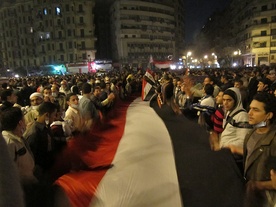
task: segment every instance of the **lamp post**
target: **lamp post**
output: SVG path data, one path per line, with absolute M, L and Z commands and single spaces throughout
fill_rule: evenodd
M 238 63 L 234 62 L 235 60 L 235 58 L 233 57 L 238 56 L 242 53 L 241 52 L 239 49 L 233 52 L 232 61 L 232 67 L 234 67 L 239 66 L 239 60 L 237 60 Z
M 217 55 L 214 53 L 212 53 L 213 59 L 213 65 L 217 67 L 219 67 L 218 64 L 217 59 Z
M 208 55 L 204 55 L 203 67 L 206 68 L 206 62 L 208 65 Z

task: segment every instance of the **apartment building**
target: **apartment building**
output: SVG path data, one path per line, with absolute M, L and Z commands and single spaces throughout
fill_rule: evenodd
M 0 4 L 0 45 L 2 57 L 2 65 L 6 68 L 28 67 L 29 68 L 47 65 L 80 62 L 94 60 L 96 51 L 95 46 L 96 37 L 94 35 L 94 18 L 93 9 L 95 5 L 95 0 L 86 1 L 84 0 L 55 0 L 51 1 L 39 0 L 2 0 Z
M 175 58 L 181 57 L 181 49 L 184 49 L 184 8 L 183 1 L 177 0 L 129 0 L 131 1 L 123 0 L 118 0 L 113 2 L 110 8 L 111 24 L 112 50 L 112 55 L 114 59 L 124 64 L 129 63 L 138 66 L 142 66 L 148 63 L 151 55 L 154 59 L 158 59 L 162 60 L 167 59 L 168 56 Z
M 240 30 L 238 34 L 238 43 L 241 48 L 242 55 L 244 64 L 253 65 L 276 65 L 276 4 L 274 0 L 256 1 L 256 0 L 247 4 L 244 8 L 242 13 L 243 17 L 241 20 L 241 26 Z

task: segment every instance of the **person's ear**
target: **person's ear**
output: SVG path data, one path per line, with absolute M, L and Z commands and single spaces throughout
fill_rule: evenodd
M 17 123 L 21 126 L 23 124 L 23 120 L 21 120 Z
M 269 112 L 268 114 L 267 112 L 267 116 L 266 119 L 268 120 L 272 119 L 273 115 L 273 112 Z

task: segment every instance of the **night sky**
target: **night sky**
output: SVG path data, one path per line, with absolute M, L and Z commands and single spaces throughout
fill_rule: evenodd
M 190 43 L 206 22 L 208 18 L 214 11 L 218 10 L 220 11 L 226 7 L 231 1 L 232 0 L 186 0 L 186 39 L 187 43 Z

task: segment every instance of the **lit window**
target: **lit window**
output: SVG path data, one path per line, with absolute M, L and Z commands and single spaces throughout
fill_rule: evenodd
M 50 39 L 50 33 L 46 33 L 46 39 Z
M 33 27 L 30 27 L 30 33 L 33 33 Z
M 43 9 L 43 14 L 46 15 L 48 14 L 48 12 L 46 8 Z
M 60 7 L 56 7 L 56 15 L 61 15 L 61 11 Z

